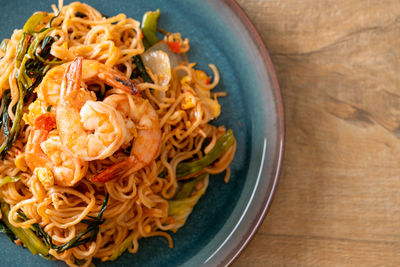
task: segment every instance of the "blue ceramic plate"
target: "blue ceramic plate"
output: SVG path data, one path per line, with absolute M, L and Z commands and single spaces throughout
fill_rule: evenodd
M 173 235 L 174 249 L 169 249 L 166 240 L 158 237 L 140 240 L 139 252 L 135 254 L 124 253 L 116 262 L 95 262 L 97 266 L 170 266 L 227 265 L 235 259 L 254 234 L 269 207 L 278 176 L 283 150 L 283 106 L 275 72 L 268 54 L 259 36 L 245 14 L 233 0 L 219 1 L 210 0 L 204 1 L 189 0 L 183 1 L 175 0 L 129 1 L 123 0 L 105 1 L 85 0 L 91 5 L 107 16 L 123 13 L 140 21 L 146 11 L 160 8 L 162 12 L 159 24 L 163 28 L 173 32 L 181 32 L 183 36 L 190 39 L 191 49 L 188 60 L 198 62 L 198 67 L 211 73 L 207 66 L 210 62 L 217 66 L 221 74 L 221 81 L 216 91 L 222 90 L 228 92 L 228 96 L 221 99 L 222 109 L 221 117 L 213 123 L 232 128 L 238 143 L 236 155 L 231 167 L 232 171 L 231 181 L 226 185 L 221 176 L 212 177 L 208 190 L 195 208 L 186 225 Z M 35 1 L 29 0 L 0 0 L 2 12 L 0 19 L 1 30 L 0 38 L 10 37 L 14 28 L 21 28 L 34 11 L 50 11 L 50 5 L 57 2 L 48 0 Z M 5 235 L 0 235 L 0 266 L 64 266 L 61 262 L 48 261 L 38 256 L 31 255 L 29 251 L 12 244 Z

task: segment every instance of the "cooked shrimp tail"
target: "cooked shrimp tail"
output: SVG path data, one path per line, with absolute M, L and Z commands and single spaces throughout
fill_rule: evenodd
M 137 95 L 123 94 L 115 94 L 106 98 L 104 102 L 109 104 L 117 109 L 123 115 L 126 125 L 127 125 L 128 137 L 131 136 L 130 140 L 132 148 L 130 156 L 126 159 L 109 167 L 101 173 L 91 178 L 91 181 L 96 182 L 106 182 L 137 171 L 146 166 L 157 156 L 161 142 L 161 131 L 157 114 L 149 102 Z
M 80 88 L 80 82 L 82 74 L 82 61 L 83 61 L 82 57 L 76 57 L 72 62 L 67 68 L 65 72 L 64 77 L 62 81 L 60 96 L 63 97 L 71 97 L 73 93 L 78 93 Z
M 132 172 L 131 167 L 135 166 L 135 169 L 139 169 L 145 166 L 146 164 L 137 160 L 137 158 L 133 156 L 130 156 L 125 160 L 115 164 L 109 167 L 99 174 L 95 176 L 90 179 L 92 182 L 97 182 L 104 183 L 109 181 L 120 177 L 127 173 L 127 170 L 131 170 L 129 171 Z
M 57 107 L 57 126 L 62 143 L 77 158 L 85 161 L 89 161 L 107 158 L 120 148 L 124 141 L 127 133 L 123 118 L 120 114 L 113 106 L 101 101 L 94 101 L 93 96 L 88 90 L 80 87 L 82 72 L 82 57 L 77 57 L 66 69 L 62 83 L 59 103 Z
M 65 89 L 72 89 L 79 86 L 81 82 L 86 84 L 87 83 L 101 81 L 114 88 L 117 88 L 129 94 L 135 94 L 139 91 L 137 91 L 135 82 L 127 77 L 119 71 L 99 62 L 94 60 L 82 59 L 81 57 L 77 57 L 72 63 L 67 63 L 54 67 L 48 71 L 40 85 L 40 86 L 35 89 L 39 100 L 45 102 L 49 105 L 57 106 L 60 98 L 62 84 Z M 65 75 L 67 68 L 71 72 L 66 77 Z M 69 80 L 70 86 L 64 84 Z M 79 69 L 83 70 L 80 73 Z
M 73 185 L 83 178 L 86 173 L 88 164 L 74 157 L 62 147 L 60 137 L 51 132 L 56 126 L 56 119 L 54 115 L 49 113 L 45 113 L 38 116 L 35 120 L 32 131 L 31 130 L 25 152 L 25 160 L 28 167 L 35 174 L 45 187 L 55 184 L 66 186 L 71 186 Z
M 128 93 L 132 94 L 136 94 L 138 91 L 136 87 L 134 82 L 120 73 L 111 68 L 107 68 L 107 70 L 105 71 L 100 72 L 98 75 L 99 78 L 104 81 L 109 85 L 113 87 L 121 89 Z

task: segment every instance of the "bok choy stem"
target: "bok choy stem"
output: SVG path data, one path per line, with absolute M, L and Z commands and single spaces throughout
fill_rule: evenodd
M 177 178 L 183 177 L 188 175 L 193 174 L 205 168 L 211 164 L 225 153 L 228 149 L 230 147 L 234 144 L 235 138 L 231 129 L 230 128 L 227 132 L 218 139 L 214 147 L 201 159 L 190 162 L 185 162 L 178 164 L 176 170 L 176 174 Z
M 44 257 L 48 257 L 49 255 L 49 250 L 39 237 L 36 236 L 32 230 L 22 228 L 14 227 L 8 220 L 9 211 L 10 211 L 9 205 L 2 201 L 1 200 L 0 208 L 1 206 L 1 211 L 3 216 L 2 219 L 3 223 L 12 231 L 31 252 L 31 253 L 35 255 L 38 254 L 42 255 Z
M 132 242 L 134 235 L 135 234 L 131 233 L 114 251 L 112 255 L 108 260 L 112 261 L 116 260 L 119 256 L 121 256 L 123 252 L 127 250 L 132 244 Z
M 78 234 L 73 238 L 69 241 L 61 245 L 54 245 L 51 236 L 48 235 L 38 223 L 33 223 L 32 227 L 39 236 L 43 238 L 48 248 L 51 248 L 55 250 L 60 253 L 71 248 L 80 246 L 91 241 L 95 239 L 99 230 L 99 226 L 104 223 L 104 219 L 102 219 L 103 214 L 108 204 L 109 194 L 106 194 L 105 198 L 101 207 L 101 209 L 97 217 L 92 217 L 88 216 L 92 219 L 90 220 L 82 220 L 81 222 L 88 225 L 86 229 Z M 26 220 L 30 219 L 23 213 L 19 211 L 19 215 L 22 219 Z
M 194 207 L 198 202 L 201 197 L 205 193 L 208 186 L 209 180 L 209 174 L 203 174 L 198 177 L 192 181 L 184 183 L 189 185 L 186 187 L 184 186 L 180 189 L 187 191 L 183 193 L 178 192 L 176 197 L 179 195 L 184 198 L 175 199 L 171 200 L 168 200 L 168 216 L 172 217 L 175 221 L 175 225 L 172 231 L 176 231 L 177 230 L 184 225 L 187 219 L 191 213 Z M 201 183 L 200 188 L 196 189 L 196 184 Z M 190 196 L 186 194 L 190 192 Z

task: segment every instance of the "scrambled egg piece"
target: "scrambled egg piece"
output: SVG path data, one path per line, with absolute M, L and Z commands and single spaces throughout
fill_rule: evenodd
M 47 112 L 48 112 L 47 109 L 49 108 L 47 104 L 41 101 L 37 100 L 30 104 L 28 108 L 29 112 L 24 114 L 23 117 L 24 121 L 30 125 L 34 125 L 35 120 L 38 116 Z
M 54 176 L 52 172 L 52 171 L 45 167 L 37 167 L 36 169 L 35 167 L 34 173 L 38 178 L 45 188 L 52 186 L 53 184 L 54 186 Z
M 181 108 L 184 110 L 190 109 L 196 106 L 197 101 L 195 95 L 193 94 L 195 94 L 191 88 L 187 88 L 185 91 L 186 94 L 181 103 Z
M 213 119 L 219 117 L 221 112 L 221 108 L 216 97 L 212 100 L 210 89 L 205 87 L 200 84 L 195 84 L 195 91 L 192 90 L 190 86 L 185 86 L 185 84 L 188 84 L 191 80 L 189 76 L 186 76 L 181 79 L 181 83 L 183 87 L 186 94 L 181 103 L 181 107 L 184 111 L 195 107 L 200 99 L 206 106 L 212 118 Z M 211 77 L 207 76 L 205 72 L 201 70 L 195 70 L 194 74 L 196 79 L 202 83 L 207 85 L 210 84 Z

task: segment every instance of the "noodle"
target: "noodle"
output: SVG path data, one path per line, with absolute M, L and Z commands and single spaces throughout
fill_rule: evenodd
M 41 178 L 46 169 L 30 170 L 27 151 L 35 130 L 34 125 L 38 110 L 46 109 L 49 114 L 55 113 L 61 106 L 56 103 L 44 107 L 32 97 L 23 106 L 24 115 L 19 136 L 8 151 L 0 167 L 0 178 L 19 177 L 19 181 L 7 183 L 0 187 L 1 200 L 10 206 L 8 220 L 12 226 L 27 229 L 37 224 L 51 237 L 54 247 L 50 247 L 49 254 L 71 266 L 88 266 L 94 258 L 113 260 L 123 252 L 122 246 L 125 242 L 130 253 L 136 253 L 139 247 L 138 240 L 145 237 L 162 236 L 168 240 L 169 246 L 173 246 L 172 239 L 168 231 L 175 231 L 182 226 L 197 200 L 205 191 L 208 185 L 208 176 L 196 184 L 195 191 L 180 202 L 194 204 L 179 216 L 172 216 L 170 200 L 177 196 L 181 182 L 204 173 L 214 174 L 226 171 L 225 182 L 229 181 L 230 171 L 229 166 L 235 155 L 236 142 L 217 160 L 200 171 L 178 178 L 177 170 L 182 162 L 194 159 L 202 159 L 215 148 L 219 138 L 226 133 L 225 128 L 212 126 L 209 122 L 220 115 L 220 107 L 216 99 L 226 93 L 209 93 L 220 81 L 219 72 L 213 64 L 209 65 L 213 73 L 213 80 L 203 72 L 195 69 L 195 63 L 182 63 L 172 69 L 170 82 L 164 85 L 162 76 L 146 67 L 148 74 L 155 83 L 146 82 L 140 77 L 133 78 L 140 96 L 147 100 L 157 115 L 161 134 L 159 149 L 150 163 L 138 170 L 128 167 L 121 177 L 104 182 L 91 182 L 92 178 L 128 158 L 129 154 L 123 151 L 130 148 L 124 145 L 110 156 L 103 159 L 90 160 L 81 165 L 74 161 L 61 160 L 61 170 L 66 171 L 74 170 L 78 173 L 84 173 L 84 179 L 74 180 L 71 187 L 59 183 L 47 184 Z M 53 14 L 45 14 L 36 29 L 52 26 L 47 35 L 53 37 L 50 54 L 56 60 L 69 62 L 78 57 L 95 61 L 120 72 L 129 79 L 138 67 L 131 58 L 145 52 L 142 33 L 139 22 L 122 14 L 107 18 L 89 5 L 77 2 L 64 6 L 61 0 L 58 8 L 53 5 Z M 1 50 L 0 71 L 0 96 L 10 90 L 11 100 L 7 108 L 2 101 L 0 108 L 1 115 L 6 108 L 11 122 L 16 122 L 17 115 L 14 108 L 21 96 L 16 77 L 18 69 L 17 56 L 24 35 L 23 30 L 15 30 L 5 51 Z M 64 250 L 55 247 L 70 242 L 88 227 L 86 221 L 100 216 L 102 221 L 93 239 L 83 244 Z M 102 81 L 98 79 L 82 82 L 85 88 L 91 89 L 91 95 L 101 95 L 107 97 L 124 94 L 120 89 L 111 89 Z M 181 54 L 189 51 L 189 39 L 182 40 L 180 34 L 169 34 L 163 42 L 181 42 Z M 49 132 L 48 138 L 57 139 L 61 131 L 58 127 Z M 138 108 L 138 104 L 129 100 L 128 106 L 131 111 Z M 49 73 L 58 66 L 65 65 L 51 65 Z M 102 207 L 106 201 L 106 208 L 103 214 Z M 2 132 L 1 141 L 7 139 Z M 28 219 L 23 220 L 21 213 Z

